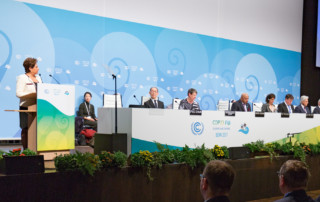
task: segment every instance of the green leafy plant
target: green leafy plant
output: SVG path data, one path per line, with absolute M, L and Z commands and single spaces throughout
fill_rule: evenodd
M 0 160 L 3 159 L 3 154 L 5 154 L 5 151 L 0 150 Z
M 293 147 L 293 151 L 294 155 L 295 158 L 299 158 L 302 162 L 307 162 L 305 161 L 306 159 L 306 152 L 304 148 L 302 147 L 306 144 L 302 143 L 304 144 L 300 144 L 297 140 L 297 143 L 296 141 Z
M 99 158 L 101 162 L 101 166 L 104 170 L 105 169 L 112 167 L 118 167 L 120 168 L 125 166 L 126 165 L 127 157 L 124 153 L 119 151 L 114 153 L 114 154 L 110 152 L 102 151 L 100 155 L 99 153 Z
M 139 152 L 132 154 L 130 160 L 132 167 L 137 167 L 141 168 L 145 167 L 147 170 L 147 176 L 150 181 L 154 180 L 153 179 L 153 177 L 151 175 L 151 168 L 153 164 L 153 162 L 152 162 L 154 157 L 153 156 L 149 151 L 142 151 L 140 150 Z
M 242 146 L 249 148 L 249 149 L 251 152 L 251 153 L 263 151 L 264 145 L 264 141 L 262 140 L 258 140 L 258 141 L 245 144 Z
M 309 144 L 310 152 L 311 155 L 319 155 L 320 153 L 320 142 L 316 144 Z
M 83 173 L 84 174 L 88 174 L 92 176 L 101 166 L 101 162 L 98 155 L 96 155 L 89 153 L 83 153 L 77 152 L 74 154 L 62 155 L 56 156 L 54 160 L 56 169 L 59 171 L 79 171 Z

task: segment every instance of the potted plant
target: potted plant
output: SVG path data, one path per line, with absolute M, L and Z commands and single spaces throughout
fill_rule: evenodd
M 8 175 L 22 174 L 37 173 L 43 173 L 44 171 L 44 160 L 43 155 L 37 155 L 37 153 L 31 150 L 27 149 L 25 149 L 22 153 L 20 148 L 18 149 L 14 149 L 10 152 L 1 154 L 2 158 L 0 158 L 0 173 L 2 173 Z

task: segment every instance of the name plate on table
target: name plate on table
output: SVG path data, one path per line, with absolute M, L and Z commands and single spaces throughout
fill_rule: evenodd
M 202 114 L 202 110 L 190 110 L 190 115 L 196 115 L 201 116 Z

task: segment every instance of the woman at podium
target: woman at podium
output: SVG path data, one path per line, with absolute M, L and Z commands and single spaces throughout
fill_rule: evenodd
M 20 105 L 19 109 L 22 110 L 28 110 L 28 106 L 30 106 L 34 104 L 36 104 L 36 100 L 35 96 L 28 96 L 36 93 L 37 83 L 42 83 L 41 77 L 37 75 L 39 70 L 39 68 L 37 64 L 37 59 L 28 57 L 24 60 L 23 64 L 25 71 L 25 73 L 17 77 L 16 88 L 16 96 L 21 99 L 20 100 Z M 28 114 L 24 112 L 19 112 L 20 119 L 21 137 L 21 141 L 24 149 L 28 148 L 27 142 L 28 144 Z
M 91 104 L 90 103 L 92 96 L 93 95 L 89 92 L 85 92 L 84 97 L 84 102 L 80 104 L 79 109 L 79 113 L 78 115 L 84 118 L 84 125 L 87 125 L 93 128 L 93 130 L 97 131 L 97 119 L 95 113 L 94 106 Z

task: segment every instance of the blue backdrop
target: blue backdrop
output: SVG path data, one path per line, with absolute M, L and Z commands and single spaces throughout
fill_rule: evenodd
M 270 93 L 276 93 L 276 103 L 283 101 L 285 94 L 291 93 L 295 96 L 294 104 L 299 103 L 300 87 L 300 69 L 301 53 L 241 42 L 141 24 L 73 12 L 7 0 L 2 0 L 0 4 L 0 65 L 0 82 L 1 106 L 0 117 L 8 117 L 0 123 L 2 128 L 9 128 L 5 132 L 0 134 L 0 138 L 7 138 L 20 137 L 18 113 L 3 112 L 3 109 L 17 109 L 19 102 L 15 95 L 15 84 L 17 75 L 24 73 L 23 60 L 29 56 L 38 58 L 38 63 L 44 83 L 56 83 L 47 75 L 51 74 L 62 83 L 76 85 L 76 107 L 82 102 L 83 92 L 90 91 L 93 95 L 92 102 L 97 108 L 102 106 L 102 93 L 114 93 L 114 83 L 110 73 L 118 74 L 118 92 L 122 94 L 123 106 L 126 107 L 130 104 L 138 104 L 133 96 L 147 96 L 150 86 L 158 86 L 160 99 L 167 105 L 171 104 L 173 98 L 185 98 L 190 87 L 196 88 L 198 92 L 198 101 L 202 110 L 215 110 L 217 101 L 221 99 L 238 99 L 242 92 L 248 92 L 251 102 L 264 102 L 265 96 Z

